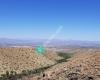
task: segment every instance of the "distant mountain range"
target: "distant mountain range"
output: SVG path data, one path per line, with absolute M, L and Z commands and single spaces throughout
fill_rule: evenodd
M 99 48 L 100 46 L 100 41 L 87 41 L 73 40 L 51 40 L 53 41 L 49 41 L 51 42 L 47 44 L 47 47 L 64 47 L 62 48 L 69 47 L 95 47 Z M 21 46 L 29 46 L 34 47 L 38 45 L 42 45 L 46 43 L 45 42 L 48 40 L 44 39 L 35 39 L 31 40 L 33 39 L 28 40 L 24 39 L 12 39 L 4 38 L 0 38 L 0 47 L 8 47 Z

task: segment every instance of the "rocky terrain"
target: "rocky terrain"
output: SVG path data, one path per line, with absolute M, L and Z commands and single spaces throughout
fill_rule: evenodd
M 45 72 L 43 75 L 43 77 L 39 80 L 100 80 L 100 52 L 94 52 L 96 53 L 91 53 L 85 54 L 87 53 L 83 54 L 78 54 L 71 58 L 70 58 L 68 62 L 66 62 L 59 64 L 56 65 L 46 71 Z
M 30 47 L 14 47 L 12 48 L 0 48 L 0 74 L 2 77 L 1 76 L 0 80 L 100 80 L 100 49 L 93 48 L 85 48 L 67 49 L 62 50 L 64 49 L 59 50 L 60 52 L 60 54 L 57 52 L 58 50 L 52 49 L 50 49 L 46 48 L 45 53 L 46 54 L 40 55 L 36 54 L 36 50 Z M 70 58 L 68 53 L 73 53 L 75 54 L 71 54 Z M 15 75 L 14 71 L 15 72 L 17 73 Z M 13 70 L 14 72 L 12 72 Z M 64 52 L 61 52 L 62 51 Z
M 7 72 L 5 71 L 16 71 L 17 73 L 21 73 L 22 70 L 31 70 L 42 67 L 48 66 L 53 64 L 56 63 L 52 61 L 45 57 L 46 56 L 36 54 L 35 50 L 31 48 L 0 48 L 0 74 L 3 74 Z

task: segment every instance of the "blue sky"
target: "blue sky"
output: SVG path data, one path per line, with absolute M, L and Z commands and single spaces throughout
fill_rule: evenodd
M 59 27 L 59 26 L 63 26 L 63 27 L 59 33 L 59 34 L 56 35 L 55 39 L 76 40 L 93 40 L 100 41 L 100 0 L 0 0 L 0 37 L 3 38 L 18 38 L 25 39 L 23 38 L 30 39 L 28 38 L 37 39 L 38 38 L 43 39 L 47 39 L 53 35 Z

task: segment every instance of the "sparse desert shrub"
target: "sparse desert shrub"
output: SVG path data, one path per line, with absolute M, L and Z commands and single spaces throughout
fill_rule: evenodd
M 59 59 L 61 60 L 56 60 L 57 64 L 59 63 L 66 62 L 68 61 L 65 59 Z
M 63 57 L 63 59 L 57 60 L 56 61 L 58 65 L 58 63 L 67 62 L 67 59 L 70 58 L 71 58 L 71 54 L 70 53 L 58 52 L 58 56 Z
M 24 76 L 28 75 L 28 71 L 27 70 L 23 70 L 22 73 L 23 77 Z
M 1 74 L 0 80 L 7 80 L 7 78 L 6 74 Z
M 11 71 L 11 72 L 6 71 L 6 73 L 5 74 L 1 74 L 0 80 L 17 80 L 17 73 L 15 71 Z
M 70 53 L 58 52 L 58 56 L 60 56 L 64 58 L 65 59 L 67 59 L 71 57 L 71 54 Z
M 10 74 L 10 75 L 14 75 L 13 76 L 17 74 L 15 71 L 11 71 Z
M 6 76 L 9 77 L 10 75 L 9 71 L 6 71 Z

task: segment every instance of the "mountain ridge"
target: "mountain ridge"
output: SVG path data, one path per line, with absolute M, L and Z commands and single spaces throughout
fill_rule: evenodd
M 47 44 L 47 47 L 94 47 L 98 48 L 99 47 L 100 49 L 100 41 L 88 41 L 74 40 L 63 40 L 53 39 L 55 40 L 51 40 L 50 43 Z M 34 47 L 38 45 L 44 45 L 46 42 L 47 41 L 49 40 L 43 39 L 16 39 L 4 38 L 0 38 L 0 47 L 7 47 L 20 46 L 29 46 Z

